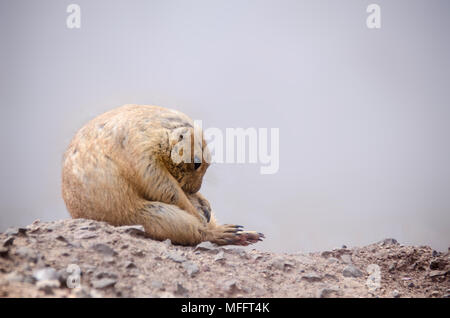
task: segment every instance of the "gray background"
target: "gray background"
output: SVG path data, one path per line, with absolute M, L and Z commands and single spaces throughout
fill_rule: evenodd
M 336 247 L 368 244 L 386 237 L 395 237 L 403 244 L 428 244 L 441 251 L 448 248 L 450 241 L 450 158 L 449 145 L 450 1 L 299 1 L 190 0 L 186 1 L 32 1 L 0 0 L 0 90 L 1 96 L 0 229 L 31 223 L 34 219 L 53 220 L 69 217 L 59 192 L 62 153 L 77 129 L 94 116 L 125 103 L 155 104 L 181 110 L 195 119 L 202 119 L 205 127 L 280 127 L 280 169 L 276 175 L 260 175 L 258 164 L 216 164 L 208 170 L 201 190 L 210 200 L 221 222 L 241 224 L 265 233 L 268 238 L 256 248 L 275 251 L 313 251 Z M 73 2 L 82 6 L 82 24 L 79 30 L 66 28 L 66 6 Z M 379 31 L 366 28 L 366 6 L 374 2 L 381 6 L 382 27 Z

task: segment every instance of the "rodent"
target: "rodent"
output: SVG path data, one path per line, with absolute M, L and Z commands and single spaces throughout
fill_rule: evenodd
M 240 225 L 218 225 L 209 203 L 199 192 L 204 175 L 209 165 L 210 154 L 202 133 L 200 138 L 193 138 L 199 132 L 189 117 L 181 112 L 157 106 L 128 104 L 109 111 L 91 120 L 76 133 L 63 157 L 62 182 L 62 195 L 68 211 L 73 218 L 84 218 L 107 222 L 113 225 L 142 225 L 148 237 L 158 240 L 170 239 L 172 243 L 183 245 L 195 245 L 206 240 L 219 245 L 246 245 L 258 242 L 264 238 L 264 234 L 253 231 L 244 231 Z M 179 162 L 173 158 L 174 147 L 178 147 L 183 139 L 196 151 L 191 151 L 190 160 Z M 176 149 L 175 153 L 182 155 L 183 151 Z M 185 157 L 190 155 L 186 152 Z

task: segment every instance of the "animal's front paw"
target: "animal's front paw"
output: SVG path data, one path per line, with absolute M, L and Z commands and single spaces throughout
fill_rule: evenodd
M 234 241 L 233 244 L 237 245 L 241 245 L 245 246 L 256 243 L 259 241 L 261 241 L 265 238 L 264 234 L 259 232 L 253 231 L 242 231 L 237 233 L 237 237 Z
M 210 241 L 219 245 L 237 245 L 246 246 L 261 241 L 265 238 L 264 234 L 254 231 L 244 231 L 242 226 L 238 225 L 232 225 L 226 224 L 218 227 L 212 231 L 212 238 Z

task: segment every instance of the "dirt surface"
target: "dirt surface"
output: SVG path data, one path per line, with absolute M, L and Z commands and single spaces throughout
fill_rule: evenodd
M 218 247 L 206 242 L 196 247 L 174 246 L 169 241 L 159 242 L 146 238 L 141 226 L 123 227 L 114 227 L 105 223 L 81 219 L 69 219 L 45 223 L 37 221 L 25 228 L 11 228 L 0 235 L 0 297 L 449 297 L 450 253 L 439 253 L 426 246 L 404 246 L 391 239 L 358 248 L 344 248 L 316 253 L 279 254 L 226 246 Z

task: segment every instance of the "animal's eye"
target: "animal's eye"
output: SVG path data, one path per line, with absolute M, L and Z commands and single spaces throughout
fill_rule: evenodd
M 180 135 L 179 138 L 180 142 L 183 138 L 183 135 Z

